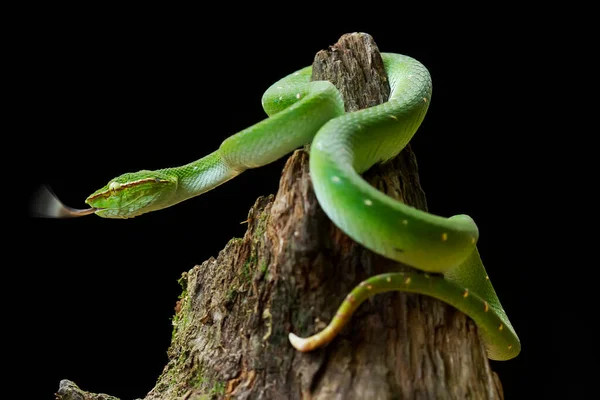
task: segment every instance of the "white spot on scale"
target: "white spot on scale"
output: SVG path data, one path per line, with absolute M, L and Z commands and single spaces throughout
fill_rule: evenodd
M 297 99 L 300 99 L 301 98 L 301 94 L 299 93 L 297 93 L 296 96 Z
M 195 166 L 194 165 L 193 170 L 197 170 L 198 168 L 199 167 Z
M 277 89 L 283 89 L 283 87 L 281 86 L 277 86 Z
M 277 99 L 280 101 L 284 98 L 281 96 Z
M 299 72 L 295 72 L 297 73 L 294 73 L 294 77 L 295 76 L 299 75 Z
M 364 202 L 365 205 L 370 206 L 374 203 L 369 199 L 365 199 Z
M 340 178 L 337 176 L 332 176 L 331 180 L 334 182 L 338 183 L 340 182 Z

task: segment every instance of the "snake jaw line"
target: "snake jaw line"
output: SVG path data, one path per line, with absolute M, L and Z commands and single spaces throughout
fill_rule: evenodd
M 179 184 L 178 178 L 161 171 L 153 171 L 144 170 L 134 173 L 126 173 L 108 182 L 105 186 L 88 196 L 85 202 L 97 210 L 96 214 L 101 217 L 120 219 L 132 218 L 147 212 L 163 208 L 169 205 L 171 200 L 176 192 Z

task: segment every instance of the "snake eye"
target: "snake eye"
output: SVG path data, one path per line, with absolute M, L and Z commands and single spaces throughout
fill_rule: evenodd
M 110 183 L 109 186 L 110 191 L 115 192 L 121 187 L 121 184 L 115 181 L 114 181 Z

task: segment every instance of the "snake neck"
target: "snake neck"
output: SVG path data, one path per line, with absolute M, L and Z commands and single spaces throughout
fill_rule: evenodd
M 169 202 L 173 205 L 211 190 L 237 176 L 243 172 L 243 169 L 237 169 L 233 168 L 226 163 L 221 156 L 219 150 L 217 150 L 200 159 L 181 166 L 162 169 L 158 171 L 168 174 L 177 178 L 178 184 L 174 198 Z

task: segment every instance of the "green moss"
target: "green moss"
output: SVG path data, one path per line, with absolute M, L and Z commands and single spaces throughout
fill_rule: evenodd
M 255 231 L 255 236 L 260 236 L 264 234 L 267 221 L 269 214 L 262 212 L 257 221 Z
M 223 382 L 218 382 L 220 381 L 216 382 L 210 392 L 211 395 L 221 395 L 225 394 L 225 383 Z
M 180 309 L 175 314 L 171 319 L 172 325 L 173 325 L 171 341 L 173 342 L 175 338 L 177 331 L 186 327 L 189 323 L 190 314 L 191 308 L 187 290 L 188 282 L 188 275 L 185 271 L 177 281 L 181 288 L 182 288 L 182 292 L 178 295 Z
M 196 376 L 191 382 L 191 386 L 198 389 L 199 388 L 205 383 L 205 379 L 200 369 L 199 368 L 196 372 L 197 375 Z
M 267 270 L 268 266 L 266 262 L 263 261 L 260 268 L 260 272 L 264 274 Z
M 253 266 L 257 264 L 257 258 L 255 254 L 251 254 L 251 255 L 248 259 L 244 264 L 242 268 L 241 275 L 244 280 L 248 282 L 251 281 L 252 277 L 252 270 Z
M 237 295 L 237 290 L 234 288 L 230 288 L 227 293 L 226 297 L 226 301 L 229 302 L 230 302 L 234 301 Z
M 179 380 L 182 369 L 185 362 L 189 355 L 189 353 L 185 351 L 181 351 L 176 359 L 174 359 L 169 362 L 168 369 L 166 373 L 166 377 L 168 382 L 167 384 L 164 378 L 158 378 L 163 382 L 161 386 L 165 384 L 168 386 L 173 387 L 180 385 Z
M 249 280 L 250 276 L 250 261 L 246 261 L 243 266 L 242 268 L 241 275 L 244 279 L 245 280 Z
M 183 272 L 181 276 L 177 281 L 180 286 L 182 289 L 183 293 L 185 293 L 187 292 L 188 274 L 187 272 Z
M 242 238 L 234 237 L 233 238 L 232 237 L 228 243 L 228 245 L 233 245 L 234 243 L 241 242 L 243 239 Z

